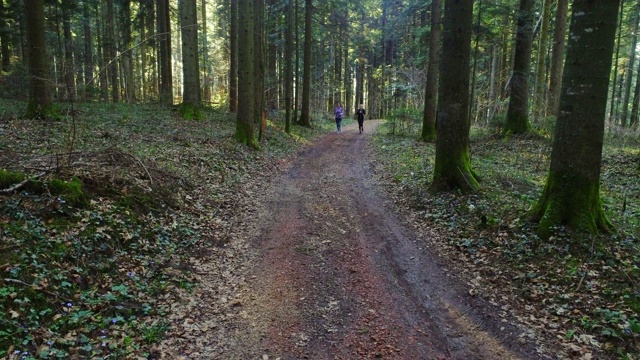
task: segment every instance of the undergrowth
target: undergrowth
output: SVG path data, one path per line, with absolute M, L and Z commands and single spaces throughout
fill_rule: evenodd
M 482 285 L 472 290 L 484 295 L 492 302 L 517 313 L 524 324 L 532 329 L 543 329 L 551 339 L 560 339 L 567 357 L 579 357 L 594 354 L 630 359 L 640 355 L 640 250 L 639 235 L 640 205 L 637 179 L 640 175 L 637 160 L 640 154 L 634 140 L 622 141 L 621 136 L 609 136 L 605 144 L 601 183 L 601 193 L 605 210 L 618 230 L 618 234 L 587 237 L 559 228 L 547 242 L 536 237 L 535 225 L 527 221 L 526 211 L 538 200 L 548 171 L 551 142 L 547 138 L 531 139 L 514 138 L 505 139 L 484 128 L 474 128 L 470 147 L 472 168 L 480 175 L 482 188 L 478 194 L 462 195 L 454 192 L 434 194 L 428 190 L 433 174 L 435 145 L 418 142 L 416 133 L 404 136 L 392 136 L 393 128 L 382 128 L 374 138 L 381 165 L 389 175 L 390 189 L 400 197 L 399 203 L 410 210 L 412 218 L 420 229 L 439 230 L 446 242 L 438 244 L 442 253 L 458 260 L 458 268 L 467 278 L 476 279 Z
M 71 358 L 157 358 L 152 348 L 170 328 L 168 303 L 177 289 L 190 289 L 195 286 L 186 259 L 202 248 L 225 245 L 224 212 L 238 198 L 237 187 L 248 177 L 270 168 L 331 128 L 330 123 L 320 123 L 313 129 L 294 127 L 294 135 L 284 135 L 282 120 L 270 119 L 261 152 L 245 149 L 232 140 L 235 125 L 233 117 L 215 109 L 202 109 L 202 121 L 184 121 L 176 111 L 158 106 L 96 103 L 78 104 L 59 122 L 38 122 L 19 120 L 16 115 L 25 104 L 1 100 L 0 112 L 0 191 L 15 186 L 16 190 L 0 196 L 0 359 Z M 27 177 L 35 180 L 21 184 Z

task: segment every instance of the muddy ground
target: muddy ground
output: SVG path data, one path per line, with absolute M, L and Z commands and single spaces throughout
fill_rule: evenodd
M 473 294 L 455 274 L 448 270 L 447 260 L 439 258 L 430 248 L 444 236 L 436 233 L 418 234 L 403 222 L 403 215 L 395 211 L 391 200 L 376 182 L 374 153 L 369 144 L 370 135 L 378 123 L 367 121 L 362 135 L 354 125 L 322 138 L 283 167 L 282 173 L 266 181 L 264 187 L 241 190 L 256 201 L 235 220 L 238 229 L 227 244 L 203 249 L 191 259 L 200 287 L 168 301 L 172 303 L 173 330 L 157 350 L 161 358 L 172 359 L 539 359 L 550 358 L 513 319 L 498 316 L 499 309 Z

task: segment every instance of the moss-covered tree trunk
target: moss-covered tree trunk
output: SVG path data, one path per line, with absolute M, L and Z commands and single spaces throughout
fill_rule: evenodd
M 507 113 L 507 118 L 505 128 L 505 133 L 516 134 L 524 134 L 531 131 L 531 127 L 528 115 L 529 108 L 528 104 L 529 100 L 529 78 L 533 33 L 533 28 L 534 8 L 535 0 L 520 0 L 520 5 L 518 13 L 517 30 L 513 70 L 510 87 L 511 91 Z
M 423 124 L 421 137 L 423 141 L 431 141 L 435 140 L 436 132 L 436 127 L 438 79 L 438 74 L 441 38 L 441 0 L 433 0 L 431 6 L 431 27 L 429 43 L 429 54 L 426 85 L 425 96 L 425 103 L 423 117 Z
M 237 116 L 235 138 L 240 142 L 251 147 L 257 147 L 254 131 L 255 105 L 254 90 L 255 92 L 254 75 L 254 28 L 253 19 L 254 15 L 253 0 L 238 0 L 238 13 L 239 11 L 238 23 L 238 96 L 242 101 L 237 110 Z
M 539 221 L 539 234 L 546 239 L 556 226 L 566 226 L 573 229 L 593 233 L 611 231 L 612 227 L 603 210 L 600 195 L 600 174 L 607 95 L 614 43 L 619 0 L 602 1 L 576 0 L 573 4 L 573 12 L 560 101 L 560 107 L 553 144 L 550 169 L 542 196 L 531 212 L 533 219 Z
M 469 80 L 471 29 L 473 10 L 473 0 L 468 0 L 445 1 L 443 46 L 439 93 L 438 118 L 438 135 L 436 143 L 436 157 L 432 189 L 436 191 L 454 189 L 459 189 L 465 192 L 477 191 L 479 185 L 470 165 L 469 148 L 469 133 L 470 129 L 469 108 Z
M 302 110 L 299 122 L 302 126 L 311 127 L 310 102 L 311 78 L 311 65 L 312 27 L 312 0 L 305 0 L 305 33 L 303 69 L 303 80 L 302 103 Z
M 45 31 L 44 0 L 25 0 L 25 14 L 27 38 L 27 45 L 29 69 L 29 100 L 24 118 L 45 118 L 51 115 L 52 105 L 48 84 L 49 80 L 48 77 L 46 52 L 45 43 Z

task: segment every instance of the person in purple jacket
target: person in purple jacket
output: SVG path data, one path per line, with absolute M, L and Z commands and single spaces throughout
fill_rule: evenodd
M 337 132 L 340 133 L 341 131 L 341 125 L 342 119 L 344 115 L 344 110 L 341 105 L 341 103 L 338 103 L 334 110 L 335 119 L 337 127 Z

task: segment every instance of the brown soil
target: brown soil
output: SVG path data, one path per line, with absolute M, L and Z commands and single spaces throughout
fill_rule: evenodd
M 209 249 L 204 255 L 193 260 L 201 285 L 194 293 L 185 293 L 180 301 L 173 306 L 172 320 L 176 329 L 159 349 L 163 358 L 172 359 L 512 359 L 546 359 L 513 320 L 497 316 L 498 308 L 469 293 L 469 288 L 447 271 L 447 260 L 438 258 L 430 248 L 440 235 L 418 236 L 403 220 L 376 182 L 373 165 L 373 153 L 368 142 L 377 122 L 365 122 L 365 134 L 359 134 L 356 126 L 348 126 L 340 133 L 328 134 L 295 158 L 282 175 L 275 178 L 266 188 L 245 190 L 255 201 L 249 217 L 237 221 L 238 229 L 228 246 Z

